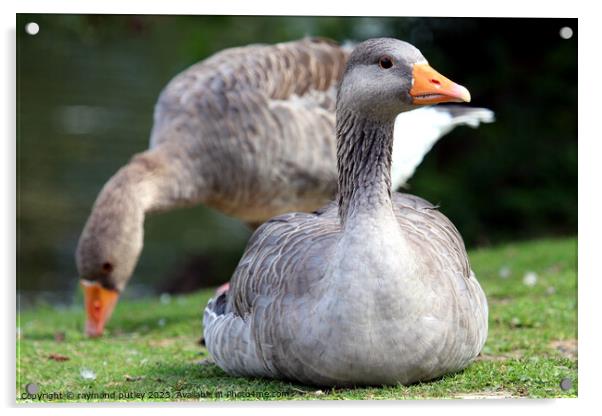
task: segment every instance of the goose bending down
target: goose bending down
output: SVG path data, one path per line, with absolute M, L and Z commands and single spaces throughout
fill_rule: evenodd
M 76 262 L 84 291 L 87 315 L 86 332 L 93 336 L 102 334 L 105 323 L 132 274 L 142 249 L 144 219 L 147 214 L 201 203 L 253 225 L 285 212 L 298 211 L 312 212 L 333 198 L 337 188 L 335 126 L 335 108 L 336 88 L 350 50 L 327 40 L 306 38 L 298 41 L 272 45 L 255 45 L 225 50 L 193 66 L 174 78 L 160 95 L 155 111 L 149 150 L 135 156 L 110 179 L 99 194 L 80 238 L 76 252 Z M 490 121 L 492 113 L 484 109 L 455 109 L 426 109 L 419 123 L 413 122 L 411 116 L 401 117 L 396 130 L 412 130 L 406 136 L 417 138 L 416 142 L 403 141 L 396 148 L 405 159 L 401 158 L 393 179 L 395 188 L 405 182 L 424 155 L 438 138 L 456 125 Z
M 434 71 L 415 47 L 398 39 L 371 39 L 357 46 L 347 64 L 338 94 L 336 118 L 339 199 L 314 213 L 290 213 L 271 219 L 256 230 L 231 280 L 229 289 L 209 302 L 204 314 L 204 333 L 206 345 L 218 366 L 233 375 L 291 379 L 304 383 L 330 386 L 404 384 L 431 379 L 465 368 L 480 352 L 487 335 L 487 304 L 485 296 L 470 267 L 462 238 L 452 223 L 431 204 L 418 197 L 391 192 L 391 161 L 395 115 L 420 105 L 449 101 L 469 101 L 468 91 Z

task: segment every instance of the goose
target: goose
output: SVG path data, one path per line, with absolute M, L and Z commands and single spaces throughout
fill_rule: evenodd
M 407 194 L 392 193 L 390 177 L 395 116 L 420 105 L 471 100 L 468 90 L 444 77 L 431 68 L 419 50 L 408 43 L 390 38 L 377 38 L 360 43 L 351 54 L 343 74 L 336 105 L 338 192 L 336 200 L 313 213 L 287 213 L 269 220 L 258 228 L 252 236 L 226 290 L 209 301 L 203 317 L 205 343 L 216 364 L 230 375 L 285 379 L 318 386 L 404 385 L 433 379 L 465 368 L 481 351 L 487 336 L 487 300 L 470 266 L 461 236 L 450 220 L 424 199 Z
M 312 212 L 333 198 L 337 188 L 335 126 L 334 115 L 337 85 L 351 49 L 322 38 L 305 38 L 300 40 L 272 45 L 254 45 L 224 50 L 177 75 L 163 90 L 156 105 L 149 150 L 136 155 L 110 178 L 99 194 L 81 234 L 75 253 L 77 269 L 84 292 L 86 315 L 85 332 L 91 336 L 101 336 L 122 291 L 131 277 L 143 247 L 144 222 L 146 215 L 192 205 L 203 204 L 241 220 L 254 228 L 271 217 L 290 211 Z M 394 149 L 402 154 L 393 180 L 396 188 L 405 182 L 437 139 L 457 125 L 492 121 L 493 113 L 486 109 L 423 109 L 418 122 L 405 115 L 400 116 L 396 129 L 402 131 L 406 125 L 417 138 L 416 143 L 402 140 Z

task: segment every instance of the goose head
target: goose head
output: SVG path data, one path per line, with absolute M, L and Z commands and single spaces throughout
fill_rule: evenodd
M 344 109 L 368 119 L 376 121 L 391 121 L 401 112 L 412 110 L 419 106 L 450 102 L 470 102 L 470 94 L 466 88 L 453 82 L 433 69 L 418 49 L 409 43 L 391 38 L 378 38 L 361 42 L 351 54 L 344 72 L 338 94 L 337 110 Z
M 121 293 L 132 275 L 143 246 L 143 218 L 140 211 L 122 201 L 103 198 L 102 193 L 96 206 L 101 208 L 93 211 L 80 237 L 76 251 L 76 263 L 84 296 L 86 315 L 85 333 L 89 336 L 94 337 L 102 335 L 105 324 L 109 319 Z
M 391 168 L 394 121 L 400 113 L 415 109 L 419 106 L 448 102 L 469 102 L 470 95 L 467 89 L 451 81 L 433 69 L 417 48 L 405 42 L 390 38 L 376 38 L 360 43 L 351 54 L 341 80 L 338 93 L 336 114 L 339 218 L 344 226 L 350 212 L 358 212 L 364 209 L 374 210 L 382 207 L 387 215 L 391 214 Z

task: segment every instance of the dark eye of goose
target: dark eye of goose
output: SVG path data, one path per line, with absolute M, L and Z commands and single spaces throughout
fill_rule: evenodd
M 113 266 L 111 263 L 107 262 L 106 262 L 102 264 L 102 271 L 107 274 L 111 273 L 112 272 L 114 267 Z
M 393 66 L 393 62 L 391 58 L 387 56 L 384 56 L 379 59 L 379 66 L 384 69 L 388 69 L 392 67 Z

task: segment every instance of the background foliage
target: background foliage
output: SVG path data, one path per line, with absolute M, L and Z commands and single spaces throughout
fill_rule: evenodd
M 135 153 L 147 148 L 154 103 L 164 84 L 186 67 L 224 48 L 258 42 L 280 42 L 311 35 L 328 37 L 341 41 L 381 36 L 398 37 L 417 45 L 437 70 L 471 89 L 473 105 L 489 107 L 496 112 L 497 122 L 477 129 L 459 128 L 434 147 L 411 181 L 409 191 L 440 205 L 442 210 L 456 224 L 470 248 L 504 241 L 561 235 L 575 235 L 577 222 L 577 19 L 396 18 L 190 16 L 17 15 L 17 76 L 18 286 L 22 306 L 34 299 L 71 304 L 78 284 L 73 255 L 79 234 L 97 194 L 107 179 Z M 197 280 L 211 285 L 229 278 L 251 233 L 243 224 L 201 206 L 150 217 L 146 222 L 145 249 L 127 294 L 132 297 L 154 290 L 195 287 Z M 38 22 L 42 30 L 34 37 L 21 30 L 28 21 Z M 569 25 L 575 34 L 569 40 L 559 37 L 559 29 Z

